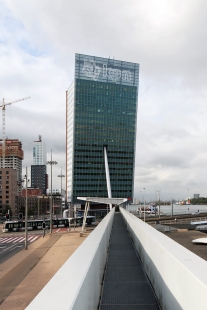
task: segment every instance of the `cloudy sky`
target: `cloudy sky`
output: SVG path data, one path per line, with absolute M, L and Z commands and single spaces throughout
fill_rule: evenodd
M 161 199 L 182 199 L 197 193 L 203 196 L 207 196 L 207 82 L 207 0 L 201 0 L 93 0 L 60 0 L 56 1 L 46 0 L 37 1 L 19 0 L 0 0 L 0 100 L 6 97 L 6 102 L 30 96 L 31 99 L 15 103 L 6 109 L 6 137 L 17 138 L 22 141 L 25 157 L 23 164 L 23 171 L 32 164 L 32 144 L 40 134 L 47 145 L 49 161 L 52 148 L 53 158 L 59 164 L 53 168 L 53 183 L 55 188 L 60 188 L 60 180 L 57 176 L 62 171 L 65 175 L 65 93 L 74 77 L 74 54 L 79 53 L 105 57 L 116 57 L 114 59 L 140 63 L 139 104 L 137 130 L 137 143 L 135 185 L 135 197 L 141 198 L 145 189 L 146 200 L 155 199 L 157 189 L 161 194 Z M 66 183 L 63 178 L 63 188 Z

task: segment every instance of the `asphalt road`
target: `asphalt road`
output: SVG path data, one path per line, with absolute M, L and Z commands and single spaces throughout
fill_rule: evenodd
M 6 244 L 6 245 L 0 243 L 0 264 L 2 263 L 17 253 L 24 248 L 24 244 L 14 244 L 10 245 Z
M 0 225 L 0 264 L 2 263 L 17 253 L 25 248 L 25 233 L 23 232 L 15 232 L 3 233 L 2 230 L 2 225 Z M 35 231 L 28 231 L 28 245 L 36 240 L 41 237 L 43 237 L 43 233 L 44 234 L 43 230 L 37 230 Z M 68 229 L 66 228 L 61 228 L 57 229 L 53 229 L 53 233 L 65 231 Z M 46 234 L 50 233 L 50 230 L 46 230 L 45 233 Z
M 21 250 L 25 248 L 25 236 L 22 234 L 5 234 L 7 235 L 0 236 L 0 264 L 2 263 L 17 253 Z M 41 236 L 39 235 L 29 234 L 28 237 L 28 245 L 36 240 Z

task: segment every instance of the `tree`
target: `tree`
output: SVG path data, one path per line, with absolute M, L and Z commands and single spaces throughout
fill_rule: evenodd
M 193 198 L 191 199 L 191 203 L 192 205 L 201 204 L 207 204 L 207 198 L 205 197 L 200 197 L 198 198 Z

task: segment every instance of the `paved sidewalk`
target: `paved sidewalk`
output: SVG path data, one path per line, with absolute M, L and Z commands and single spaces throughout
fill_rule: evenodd
M 172 239 L 176 242 L 178 243 L 200 257 L 205 260 L 207 260 L 207 245 L 205 244 L 196 244 L 192 243 L 192 239 L 193 240 L 201 238 L 206 238 L 206 234 L 195 230 L 191 230 L 187 231 L 173 231 L 165 233 L 165 235 Z
M 27 259 L 31 260 L 31 257 L 40 255 L 39 259 L 35 266 L 33 266 L 31 270 L 27 270 L 27 275 L 22 280 L 14 289 L 8 297 L 4 299 L 0 306 L 0 310 L 21 310 L 25 309 L 36 296 L 65 262 L 73 253 L 85 239 L 90 232 L 85 232 L 83 237 L 80 237 L 78 230 L 72 231 L 61 235 L 57 234 L 49 235 L 44 238 L 41 238 L 29 246 L 28 250 L 24 250 L 18 253 L 13 257 L 0 265 L 0 282 L 13 273 L 14 268 L 20 269 L 22 263 Z M 46 253 L 40 254 L 40 249 L 44 249 Z M 51 247 L 47 246 L 48 242 L 51 243 Z M 25 264 L 25 268 L 27 269 L 27 265 Z M 9 279 L 10 283 L 12 279 Z

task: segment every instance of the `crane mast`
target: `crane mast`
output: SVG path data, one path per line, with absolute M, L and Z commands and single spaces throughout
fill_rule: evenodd
M 5 100 L 3 97 L 2 104 L 0 106 L 2 109 L 2 168 L 5 168 L 5 138 L 6 140 L 5 133 L 5 115 L 6 107 L 4 106 L 9 105 L 10 105 L 17 102 L 29 99 L 32 97 L 24 97 L 26 98 L 19 99 L 6 103 L 5 104 Z

